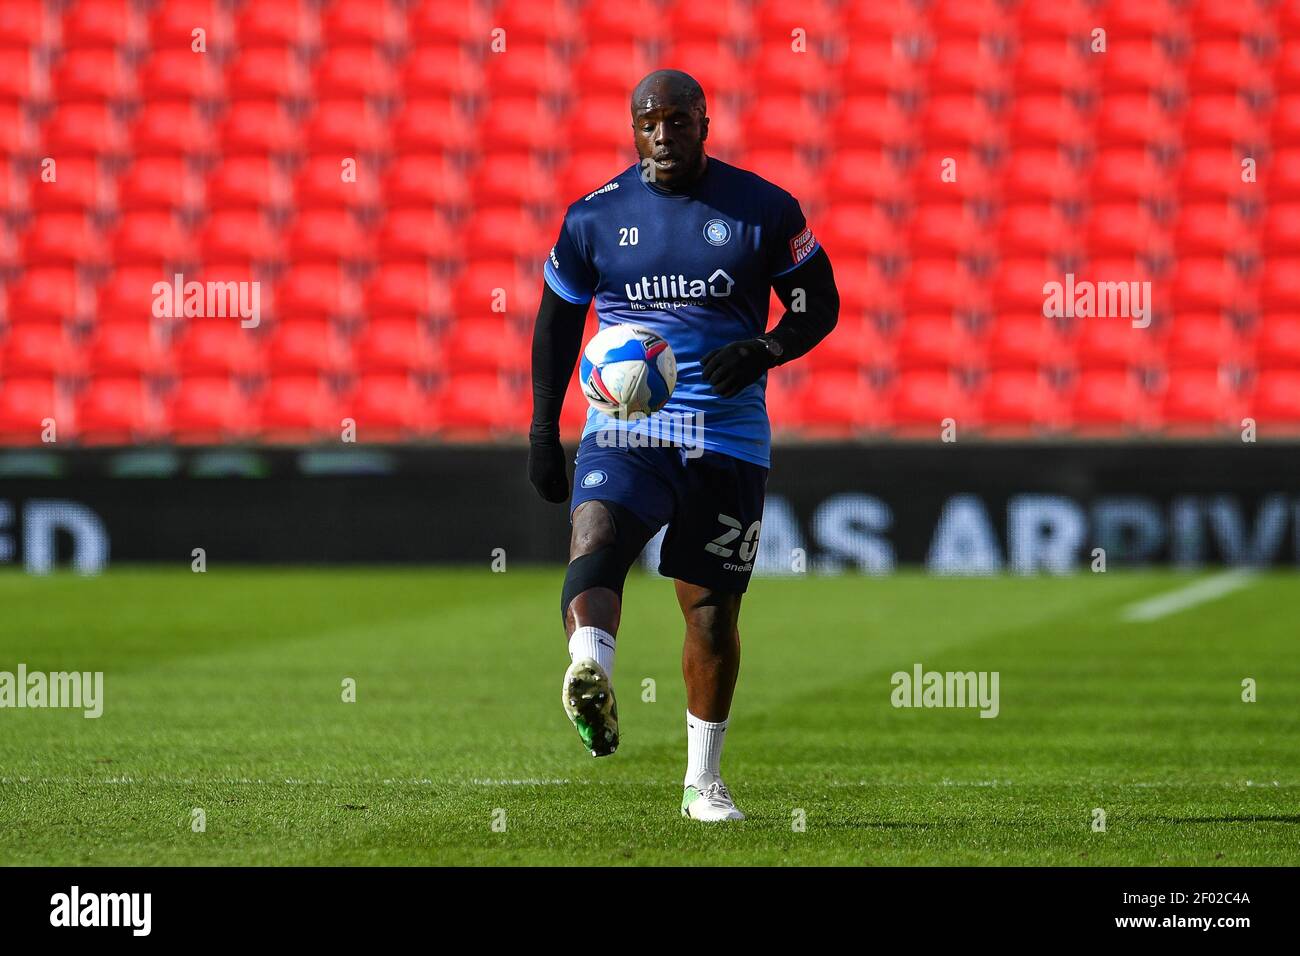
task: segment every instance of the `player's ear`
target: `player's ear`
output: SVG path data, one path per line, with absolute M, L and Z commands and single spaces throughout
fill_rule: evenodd
M 709 128 L 709 119 L 706 115 L 702 120 L 701 127 L 701 134 L 700 143 L 706 142 Z

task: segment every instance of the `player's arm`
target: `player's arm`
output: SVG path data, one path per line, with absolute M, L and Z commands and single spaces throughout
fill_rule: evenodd
M 559 432 L 559 419 L 569 380 L 578 358 L 588 304 L 568 301 L 544 284 L 541 303 L 534 328 L 532 347 L 533 414 L 529 432 L 530 451 L 527 472 L 531 482 L 545 500 L 556 503 L 563 502 L 568 496 L 567 469 Z
M 824 248 L 819 248 L 796 268 L 773 279 L 773 288 L 786 310 L 777 325 L 770 332 L 752 339 L 731 343 L 703 356 L 703 376 L 717 394 L 731 398 L 756 381 L 770 368 L 787 363 L 806 354 L 833 330 L 838 320 L 840 301 L 830 260 Z

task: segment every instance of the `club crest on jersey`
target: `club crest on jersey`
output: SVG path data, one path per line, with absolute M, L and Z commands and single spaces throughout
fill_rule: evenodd
M 705 224 L 703 231 L 704 238 L 710 243 L 716 246 L 726 245 L 731 236 L 731 229 L 725 221 L 720 219 L 712 219 Z
M 607 480 L 607 476 L 605 472 L 600 470 L 594 470 L 586 474 L 582 479 L 581 483 L 584 488 L 590 488 L 598 486 L 602 484 Z

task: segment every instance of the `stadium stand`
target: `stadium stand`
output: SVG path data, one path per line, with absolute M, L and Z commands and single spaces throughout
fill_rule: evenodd
M 41 444 L 45 420 L 57 420 L 59 443 L 335 441 L 346 417 L 361 441 L 454 440 L 521 435 L 529 415 L 528 332 L 540 292 L 540 265 L 567 206 L 633 161 L 625 100 L 636 79 L 658 65 L 697 75 L 710 97 L 710 152 L 768 177 L 797 195 L 837 269 L 844 307 L 839 328 L 810 358 L 770 374 L 769 403 L 781 436 L 932 435 L 946 417 L 986 435 L 1233 436 L 1250 414 L 1264 435 L 1300 432 L 1300 2 L 1067 0 L 803 0 L 799 2 L 598 0 L 4 0 L 0 27 L 0 443 Z M 1045 285 L 1069 274 L 1084 282 L 1151 282 L 1146 319 L 1044 316 Z M 153 285 L 185 281 L 260 284 L 258 322 L 158 307 Z M 573 389 L 563 419 L 571 437 L 584 409 Z

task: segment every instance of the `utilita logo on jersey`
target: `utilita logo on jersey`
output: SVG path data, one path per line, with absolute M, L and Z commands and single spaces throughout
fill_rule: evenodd
M 735 282 L 724 270 L 719 268 L 706 279 L 689 279 L 681 274 L 674 276 L 663 275 L 652 277 L 642 276 L 636 284 L 625 283 L 625 289 L 629 304 L 633 309 L 672 308 L 703 304 L 707 297 L 724 298 L 729 297 Z

